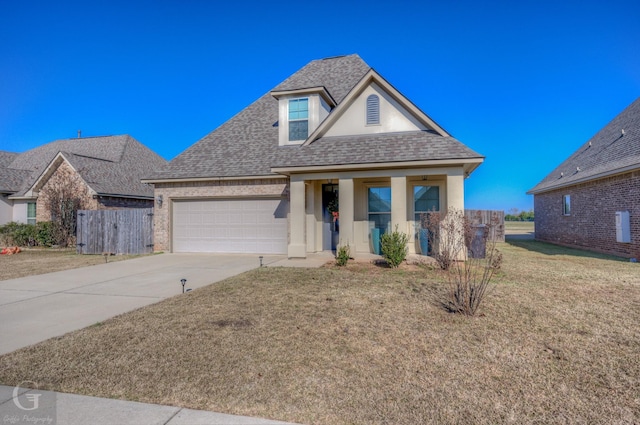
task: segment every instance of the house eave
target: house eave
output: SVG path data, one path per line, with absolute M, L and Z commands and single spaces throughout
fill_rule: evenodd
M 317 94 L 321 96 L 333 109 L 337 104 L 336 102 L 324 86 L 319 86 L 315 87 L 304 88 L 293 90 L 285 90 L 271 91 L 270 93 L 274 98 L 278 99 L 284 96 L 295 96 L 307 94 Z
M 539 189 L 532 189 L 526 192 L 526 194 L 533 195 L 539 194 L 556 190 L 575 185 L 612 176 L 623 174 L 637 170 L 640 170 L 640 164 L 634 164 L 629 166 L 601 173 L 589 175 L 582 178 L 574 179 L 565 183 L 556 184 Z
M 292 174 L 315 172 L 338 171 L 355 171 L 377 169 L 391 169 L 414 168 L 435 167 L 450 166 L 448 167 L 459 166 L 464 168 L 466 176 L 470 175 L 484 160 L 484 158 L 472 158 L 463 160 L 459 159 L 412 161 L 375 163 L 353 164 L 338 164 L 314 166 L 284 167 L 277 167 L 271 168 L 272 172 L 288 176 Z
M 222 176 L 200 177 L 174 178 L 148 179 L 142 179 L 141 182 L 149 184 L 166 183 L 200 182 L 217 181 L 242 180 L 250 180 L 277 179 L 281 179 L 282 175 L 272 174 L 267 175 L 256 175 L 234 176 Z

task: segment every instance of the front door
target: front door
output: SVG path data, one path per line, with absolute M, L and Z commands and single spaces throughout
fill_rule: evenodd
M 339 215 L 338 192 L 338 184 L 322 184 L 322 197 L 323 225 L 322 236 L 323 250 L 336 250 L 337 245 L 339 242 Z

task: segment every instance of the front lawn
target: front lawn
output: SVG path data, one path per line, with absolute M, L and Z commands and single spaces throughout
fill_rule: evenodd
M 110 256 L 106 259 L 101 255 L 83 255 L 77 254 L 75 249 L 37 248 L 23 248 L 22 252 L 12 255 L 0 255 L 0 281 L 10 279 L 53 272 L 83 267 L 109 262 L 125 260 L 137 257 L 133 255 L 122 255 Z
M 639 423 L 640 411 L 640 265 L 532 241 L 517 241 L 498 245 L 504 255 L 503 267 L 478 316 L 471 318 L 448 313 L 438 303 L 445 288 L 440 270 L 409 268 L 393 270 L 365 264 L 315 269 L 264 268 L 149 306 L 82 330 L 0 357 L 0 383 L 10 386 L 29 379 L 46 389 L 202 409 L 310 424 L 537 423 Z

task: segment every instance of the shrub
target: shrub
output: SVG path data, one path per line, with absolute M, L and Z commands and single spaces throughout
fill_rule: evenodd
M 47 222 L 40 222 L 36 223 L 35 228 L 35 240 L 38 246 L 50 247 L 56 244 L 55 237 L 55 230 L 53 222 L 45 221 Z
M 54 232 L 55 230 L 51 222 L 39 222 L 35 225 L 22 223 L 10 222 L 3 226 L 0 226 L 0 245 L 5 246 L 51 246 L 55 244 Z
M 350 248 L 349 244 L 347 244 L 339 247 L 337 251 L 336 258 L 336 264 L 339 266 L 345 266 L 350 258 Z
M 12 222 L 0 227 L 0 238 L 3 246 L 32 246 L 36 244 L 35 239 L 35 226 L 27 224 Z
M 391 268 L 397 268 L 406 257 L 408 250 L 407 245 L 409 241 L 409 236 L 406 234 L 398 231 L 398 227 L 397 224 L 394 231 L 390 233 L 386 233 L 381 236 L 381 253 Z
M 447 271 L 447 279 L 449 290 L 443 304 L 449 311 L 471 316 L 475 315 L 486 294 L 491 280 L 496 270 L 500 268 L 502 260 L 502 254 L 497 250 L 495 239 L 488 239 L 492 229 L 499 225 L 499 221 L 497 217 L 487 224 L 479 234 L 466 218 L 463 211 L 451 209 L 443 218 L 439 213 L 431 213 L 425 219 L 431 234 L 433 233 L 434 240 L 438 245 L 434 252 L 434 256 L 442 269 Z M 472 245 L 478 245 L 484 249 L 484 255 L 480 255 L 483 249 L 472 250 Z M 470 253 L 474 255 L 466 256 Z

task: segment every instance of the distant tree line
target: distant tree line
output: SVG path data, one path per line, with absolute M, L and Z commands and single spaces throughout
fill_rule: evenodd
M 505 221 L 534 221 L 534 213 L 533 209 L 528 211 L 520 211 L 516 208 L 512 208 L 509 213 L 505 214 Z

